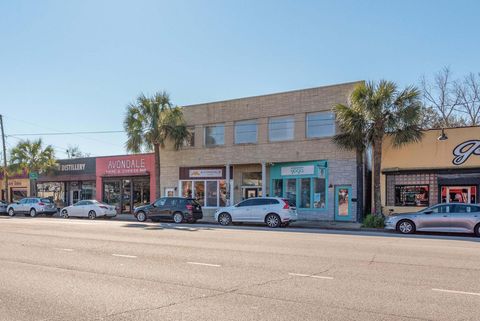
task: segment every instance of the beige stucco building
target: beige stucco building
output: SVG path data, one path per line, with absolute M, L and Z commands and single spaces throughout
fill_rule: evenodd
M 446 128 L 442 138 L 442 130 L 430 130 L 424 131 L 424 138 L 419 142 L 406 145 L 400 148 L 393 147 L 390 139 L 386 138 L 383 146 L 381 183 L 382 191 L 381 196 L 385 214 L 392 210 L 396 212 L 403 212 L 416 211 L 422 208 L 440 203 L 460 202 L 465 203 L 479 203 L 480 171 L 480 127 Z
M 187 106 L 183 109 L 185 118 L 195 138 L 178 152 L 168 146 L 161 151 L 161 195 L 176 195 L 199 198 L 207 215 L 212 215 L 217 208 L 254 196 L 264 195 L 285 197 L 296 205 L 301 219 L 310 220 L 332 220 L 357 221 L 356 201 L 357 187 L 355 152 L 339 149 L 330 139 L 338 129 L 332 107 L 338 103 L 345 103 L 358 82 L 350 83 L 223 101 Z

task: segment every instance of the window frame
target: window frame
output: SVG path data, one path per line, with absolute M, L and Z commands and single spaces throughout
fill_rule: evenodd
M 225 146 L 225 124 L 223 123 L 220 123 L 218 124 L 205 125 L 204 128 L 204 146 L 207 147 L 214 147 Z M 223 143 L 221 144 L 207 144 L 207 132 L 208 128 L 214 128 L 217 127 L 221 127 L 223 130 Z
M 268 120 L 268 138 L 269 142 L 273 142 L 274 143 L 278 142 L 293 141 L 295 138 L 295 115 L 286 115 L 282 116 L 277 116 L 269 117 Z M 282 119 L 282 118 L 286 119 L 291 117 L 292 121 L 292 134 L 291 138 L 283 139 L 272 139 L 272 131 L 271 133 L 272 127 L 272 121 L 276 119 Z
M 332 111 L 315 111 L 317 112 L 312 112 L 306 113 L 305 120 L 305 137 L 308 139 L 316 139 L 327 138 L 335 136 L 336 132 L 336 116 L 334 112 Z M 310 135 L 309 128 L 309 116 L 315 115 L 318 114 L 329 114 L 333 116 L 333 121 L 332 125 L 333 129 L 333 133 L 332 134 L 324 135 Z
M 252 119 L 248 120 L 245 120 L 235 121 L 234 126 L 234 144 L 238 145 L 241 144 L 258 144 L 258 120 L 256 119 Z M 237 129 L 239 124 L 241 124 L 242 123 L 246 123 L 249 125 L 255 125 L 255 137 L 254 141 L 245 141 L 239 142 L 237 141 L 239 134 L 238 136 Z

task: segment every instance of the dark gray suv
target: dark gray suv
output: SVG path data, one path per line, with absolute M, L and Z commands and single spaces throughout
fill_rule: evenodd
M 172 220 L 178 224 L 184 222 L 195 223 L 198 219 L 202 219 L 203 215 L 201 206 L 195 199 L 178 197 L 163 197 L 148 205 L 138 207 L 134 209 L 134 215 L 138 221 L 143 222 L 150 218 L 153 221 L 159 221 L 163 219 L 168 220 Z

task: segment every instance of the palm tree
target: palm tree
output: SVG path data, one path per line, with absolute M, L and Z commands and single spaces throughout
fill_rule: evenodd
M 153 149 L 155 154 L 156 186 L 156 198 L 160 198 L 160 151 L 168 141 L 172 142 L 175 149 L 178 150 L 190 136 L 183 115 L 182 109 L 177 106 L 173 106 L 167 93 L 162 91 L 151 97 L 147 97 L 142 94 L 138 96 L 135 102 L 127 106 L 127 113 L 124 122 L 124 128 L 128 137 L 126 144 L 127 150 L 134 153 L 138 153 L 142 151 L 150 151 Z
M 364 173 L 364 153 L 368 146 L 366 135 L 367 122 L 361 109 L 356 106 L 346 106 L 341 104 L 337 104 L 334 109 L 341 132 L 333 137 L 333 142 L 341 148 L 348 150 L 354 150 L 356 154 L 357 197 L 357 214 L 360 221 L 363 217 L 363 211 L 364 207 L 363 203 Z
M 34 172 L 39 173 L 43 173 L 56 167 L 56 161 L 53 147 L 50 145 L 43 147 L 43 143 L 41 138 L 32 141 L 28 140 L 23 140 L 10 150 L 10 166 L 13 172 L 24 172 L 30 173 Z M 36 196 L 36 180 L 34 180 L 32 187 L 32 194 Z
M 370 82 L 358 85 L 352 93 L 350 99 L 351 106 L 357 117 L 364 118 L 361 120 L 352 120 L 346 121 L 343 127 L 347 128 L 352 125 L 348 122 L 353 122 L 364 127 L 360 128 L 347 130 L 347 135 L 350 130 L 361 134 L 365 139 L 366 144 L 371 145 L 373 149 L 373 161 L 374 207 L 374 214 L 382 216 L 380 180 L 381 174 L 382 144 L 385 136 L 390 136 L 394 147 L 399 147 L 403 145 L 421 140 L 423 134 L 419 125 L 420 125 L 422 114 L 422 106 L 420 98 L 420 92 L 416 87 L 410 86 L 400 91 L 397 85 L 390 81 L 382 80 L 378 83 Z M 357 142 L 352 142 L 350 146 L 356 146 Z M 340 116 L 339 121 L 343 121 Z

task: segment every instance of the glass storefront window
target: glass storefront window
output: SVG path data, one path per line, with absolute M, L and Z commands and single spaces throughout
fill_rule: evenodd
M 182 181 L 181 184 L 181 195 L 182 197 L 191 198 L 192 196 L 192 181 Z
M 243 173 L 242 174 L 242 186 L 261 186 L 262 180 L 262 176 L 261 172 L 245 172 Z
M 441 191 L 441 203 L 477 203 L 476 197 L 477 191 L 477 186 L 442 186 Z
M 81 199 L 84 200 L 90 200 L 95 199 L 96 195 L 96 183 L 94 182 L 83 182 L 81 186 Z
M 326 179 L 324 178 L 314 178 L 313 201 L 314 208 L 325 208 L 326 206 Z
M 301 192 L 300 193 L 300 208 L 310 208 L 311 206 L 311 182 L 310 178 L 301 178 L 300 181 Z
M 54 203 L 55 203 L 57 207 L 63 207 L 66 205 L 65 194 L 65 183 L 61 182 L 47 182 L 43 183 L 37 183 L 37 194 L 39 197 L 52 199 Z
M 216 207 L 217 205 L 217 181 L 206 181 L 206 206 L 209 207 Z
M 222 180 L 218 182 L 219 184 L 219 206 L 221 207 L 225 207 L 227 204 L 227 185 L 225 180 Z
M 429 185 L 412 185 L 408 186 L 402 185 L 395 185 L 395 206 L 413 206 L 424 207 L 429 206 Z
M 133 180 L 133 200 L 134 208 L 140 206 L 145 205 L 150 203 L 150 187 L 149 180 Z
M 274 179 L 273 182 L 273 196 L 276 197 L 283 197 L 283 179 Z
M 203 181 L 194 181 L 194 189 L 195 197 L 193 198 L 197 199 L 201 206 L 205 206 L 205 182 Z
M 116 207 L 120 207 L 121 195 L 120 191 L 121 187 L 121 181 L 112 181 L 110 182 L 105 182 L 104 185 L 103 202 L 104 202 L 111 205 L 115 205 Z
M 287 179 L 286 182 L 286 197 L 288 200 L 290 205 L 294 207 L 296 207 L 296 195 L 297 197 L 296 188 L 296 179 Z

